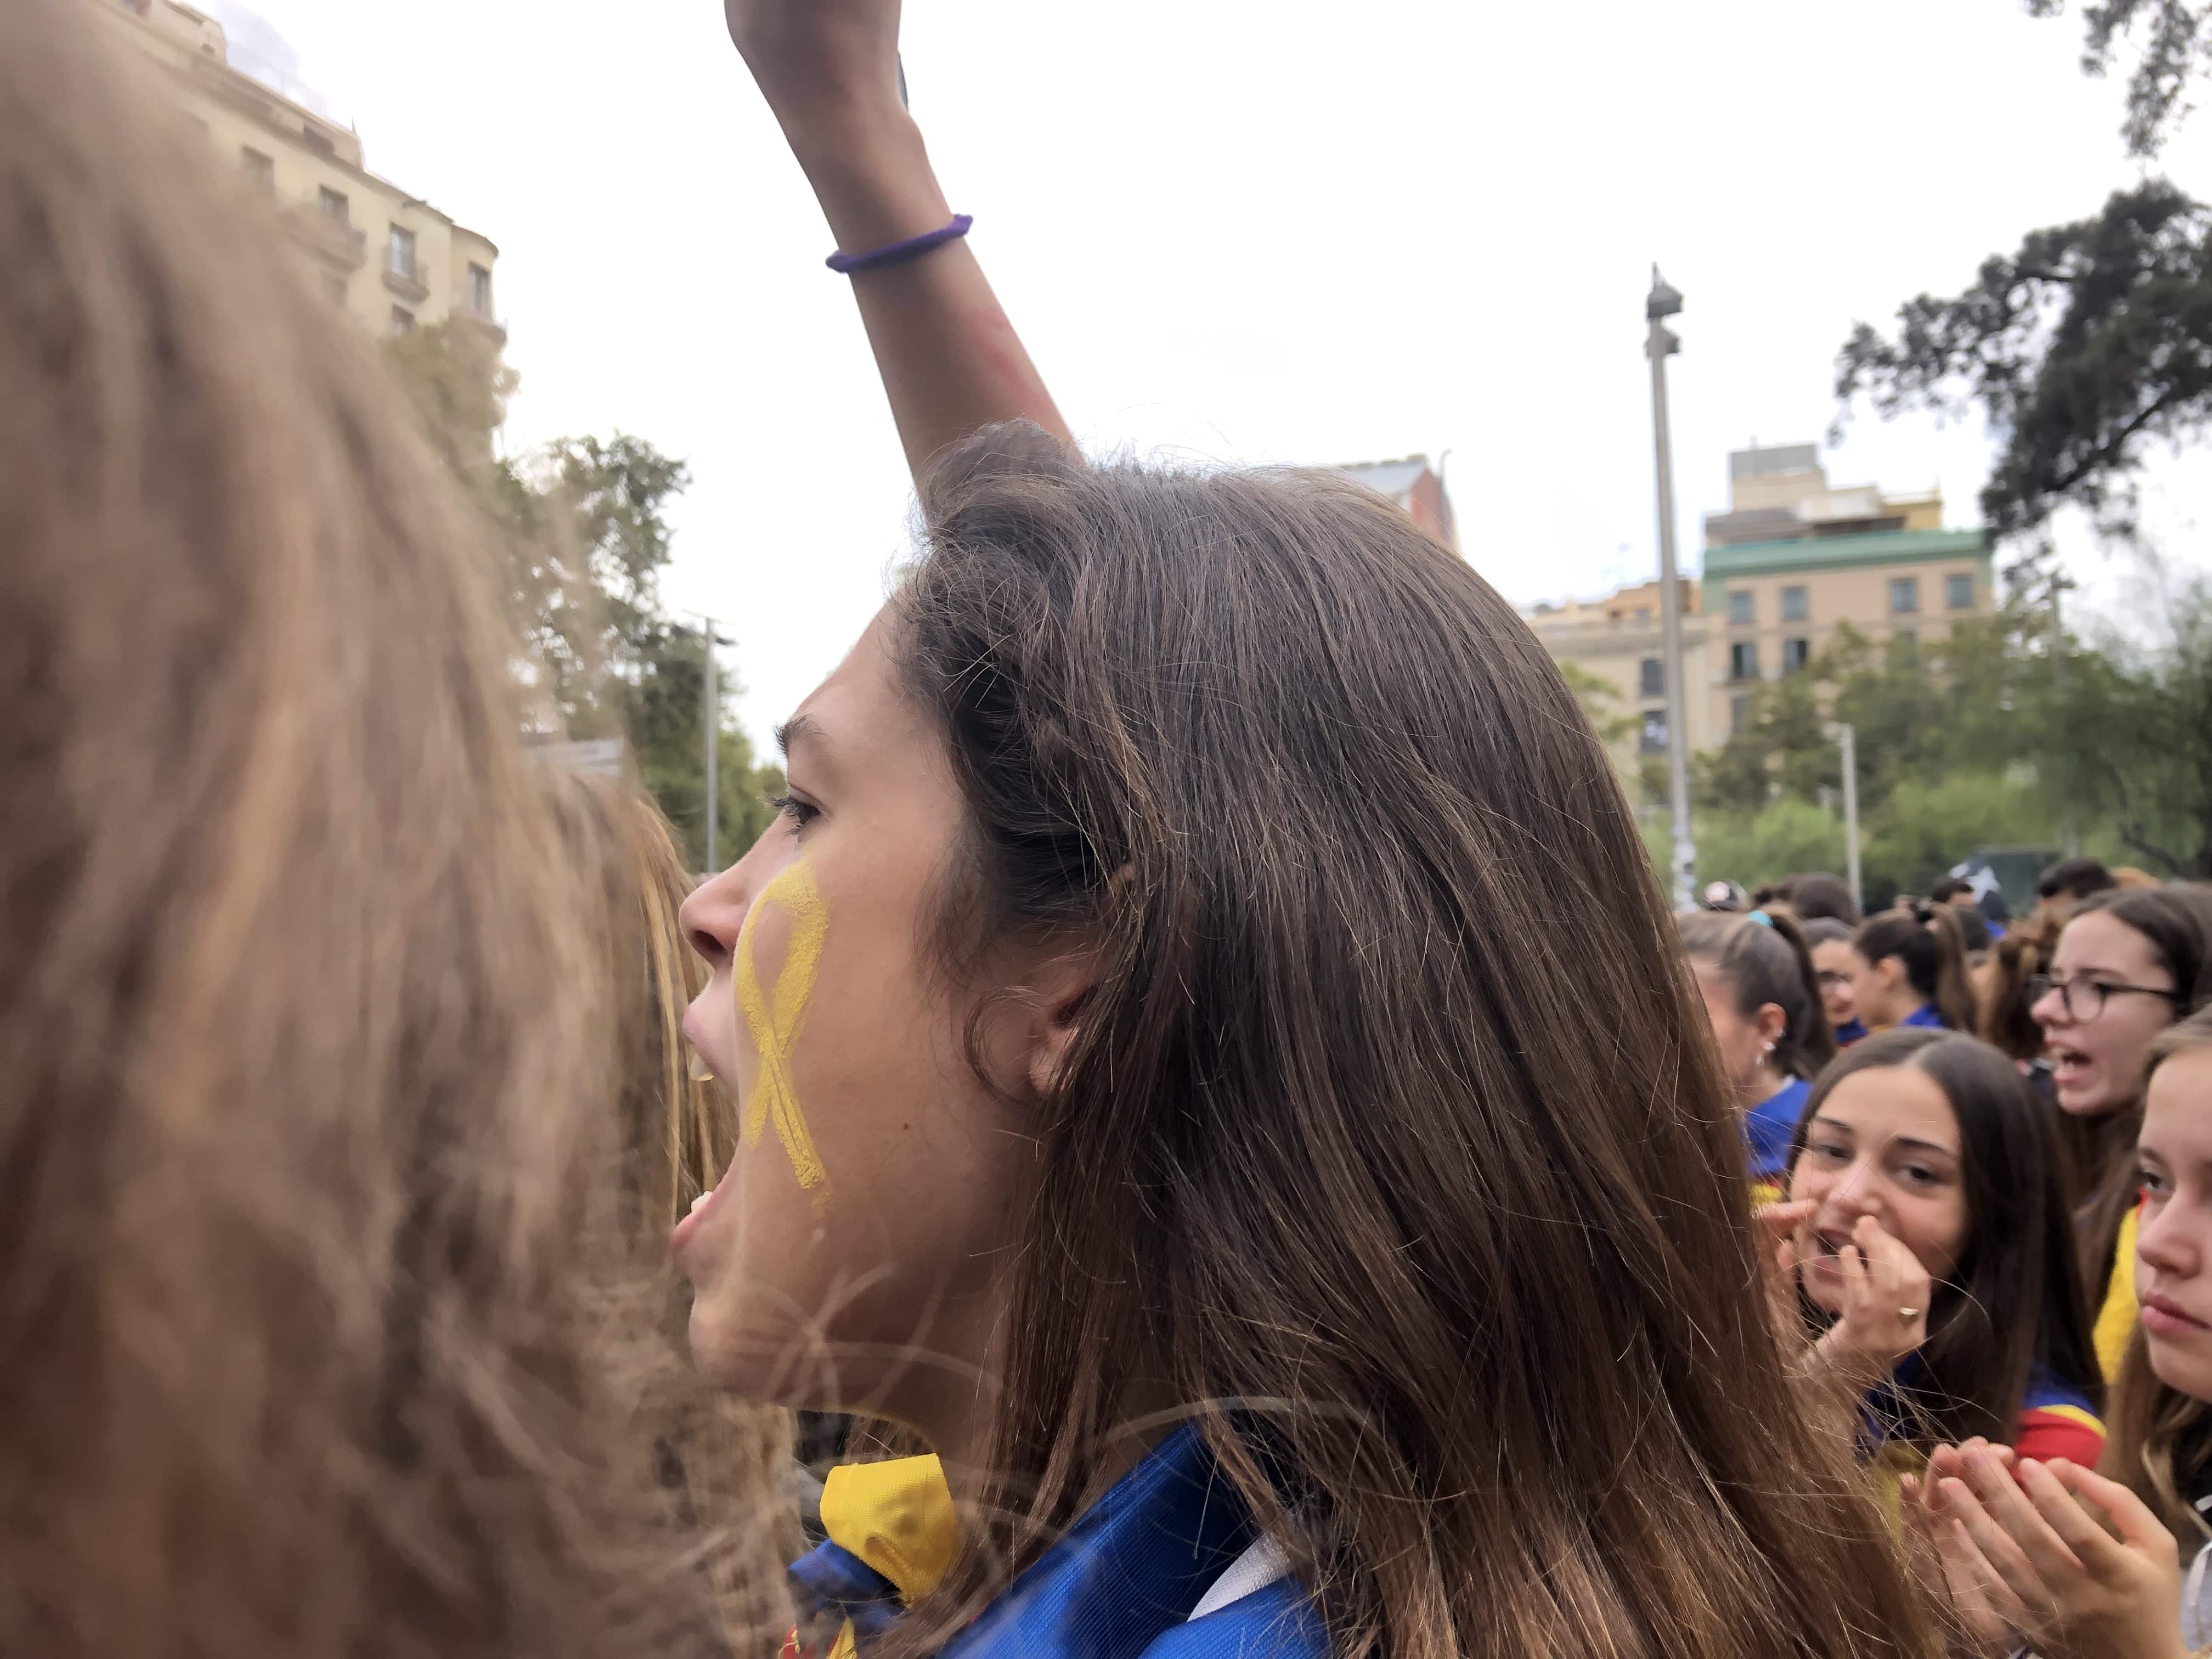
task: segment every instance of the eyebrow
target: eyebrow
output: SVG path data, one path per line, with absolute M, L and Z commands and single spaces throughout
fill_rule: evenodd
M 1940 1144 L 1913 1137 L 1899 1136 L 1893 1139 L 1889 1144 L 1895 1146 L 1916 1147 L 1955 1159 L 1961 1156 L 1958 1151 Z M 1813 1124 L 1825 1127 L 1834 1132 L 1856 1140 L 1857 1137 L 1856 1129 L 1850 1125 L 1822 1114 L 1814 1117 Z
M 773 733 L 778 750 L 788 762 L 794 748 L 805 747 L 824 755 L 828 749 L 820 724 L 811 716 L 802 713 L 794 714 L 789 720 L 775 726 Z

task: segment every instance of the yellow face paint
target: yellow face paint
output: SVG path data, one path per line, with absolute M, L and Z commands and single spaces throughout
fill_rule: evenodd
M 796 861 L 768 884 L 754 902 L 741 930 L 735 953 L 734 997 L 758 1054 L 758 1067 L 744 1125 L 745 1145 L 757 1146 L 765 1126 L 772 1120 L 801 1189 L 826 1188 L 826 1172 L 807 1127 L 792 1072 L 792 1058 L 815 986 L 828 925 L 828 912 L 808 865 Z M 755 959 L 756 936 L 762 918 L 777 909 L 787 914 L 791 930 L 782 963 L 772 988 L 764 995 Z

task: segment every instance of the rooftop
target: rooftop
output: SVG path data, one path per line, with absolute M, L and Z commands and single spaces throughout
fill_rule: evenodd
M 1959 530 L 1923 530 L 1711 545 L 1705 550 L 1703 574 L 1705 580 L 1804 572 L 1835 568 L 1972 557 L 1986 561 L 1990 556 L 1987 532 L 1979 527 Z

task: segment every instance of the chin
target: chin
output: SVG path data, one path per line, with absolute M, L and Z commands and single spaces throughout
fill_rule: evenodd
M 2212 1400 L 2212 1340 L 2163 1338 L 2145 1334 L 2146 1351 L 2152 1370 L 2161 1382 L 2176 1391 L 2198 1400 Z

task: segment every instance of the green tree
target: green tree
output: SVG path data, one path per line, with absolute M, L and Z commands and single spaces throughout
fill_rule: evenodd
M 2122 130 L 2130 155 L 2142 159 L 2155 154 L 2190 108 L 2185 97 L 2190 80 L 2212 66 L 2212 5 L 2190 3 L 2190 0 L 2095 0 L 2085 8 L 2085 36 L 2081 65 L 2085 73 L 2101 76 L 2127 46 L 2136 52 L 2136 64 L 2129 77 L 2126 113 Z M 2027 0 L 2030 15 L 2048 17 L 2063 14 L 2066 0 Z
M 520 459 L 496 457 L 492 441 L 517 381 L 483 331 L 459 321 L 416 330 L 387 343 L 386 357 L 472 514 L 488 558 L 495 559 L 528 659 L 521 670 L 539 697 L 538 731 L 580 738 L 626 738 L 641 781 L 676 827 L 695 869 L 704 863 L 704 651 L 701 634 L 666 615 L 658 582 L 673 554 L 667 507 L 690 484 L 689 466 L 634 435 L 566 437 Z M 742 687 L 718 664 L 718 856 L 743 848 L 765 826 L 781 774 L 759 763 L 728 713 Z
M 2015 252 L 1985 259 L 1973 284 L 1949 298 L 1922 294 L 1902 306 L 1892 336 L 1858 323 L 1838 356 L 1836 393 L 1846 407 L 1863 394 L 1883 417 L 1917 408 L 1954 413 L 1978 406 L 2000 450 L 1979 501 L 1991 531 L 2001 538 L 2037 530 L 2063 503 L 2084 507 L 2102 532 L 2123 538 L 2135 535 L 2136 477 L 2153 440 L 2180 444 L 2200 434 L 2212 418 L 2212 214 L 2167 181 L 2153 179 L 2112 195 L 2099 216 L 2029 233 Z

